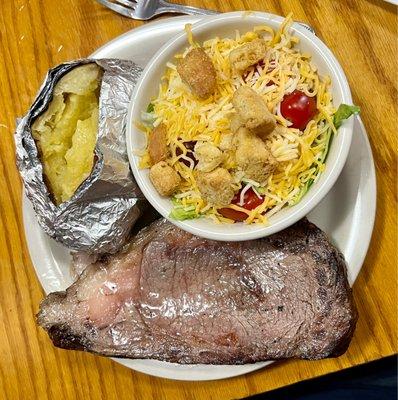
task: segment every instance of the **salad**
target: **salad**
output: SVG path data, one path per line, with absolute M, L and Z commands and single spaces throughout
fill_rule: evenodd
M 189 46 L 180 54 L 175 54 L 175 62 L 168 62 L 157 95 L 148 106 L 137 125 L 147 136 L 147 146 L 140 156 L 140 168 L 149 168 L 150 180 L 160 195 L 170 197 L 174 206 L 170 217 L 179 220 L 207 217 L 218 223 L 232 223 L 237 222 L 266 224 L 269 217 L 285 207 L 297 204 L 324 170 L 330 142 L 344 119 L 359 112 L 359 107 L 342 104 L 336 109 L 333 103 L 330 77 L 320 75 L 309 54 L 301 52 L 296 46 L 299 40 L 291 31 L 292 18 L 290 14 L 276 31 L 267 25 L 253 27 L 252 31 L 242 34 L 237 31 L 234 39 L 215 37 L 200 44 L 195 42 L 188 24 L 186 29 Z

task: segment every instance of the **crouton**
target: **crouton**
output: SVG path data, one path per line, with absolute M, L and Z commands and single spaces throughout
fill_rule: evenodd
M 231 132 L 236 133 L 240 128 L 245 126 L 243 121 L 239 116 L 238 114 L 233 114 L 230 120 L 230 128 Z
M 234 71 L 240 73 L 244 71 L 249 67 L 255 64 L 264 58 L 266 53 L 267 48 L 266 43 L 263 39 L 256 39 L 252 41 L 238 47 L 230 52 L 229 57 L 230 63 Z
M 198 162 L 196 169 L 203 172 L 209 172 L 213 170 L 221 164 L 223 160 L 223 155 L 221 151 L 217 147 L 210 143 L 202 142 L 197 142 L 194 149 L 196 158 Z
M 244 126 L 263 139 L 264 139 L 276 128 L 276 119 L 269 111 L 263 98 L 252 89 L 246 86 L 243 86 L 236 90 L 232 98 L 232 102 L 239 117 L 243 122 Z
M 202 48 L 194 48 L 178 63 L 177 70 L 181 78 L 190 88 L 194 95 L 195 95 L 202 99 L 206 99 L 215 92 L 216 86 L 216 71 L 210 58 Z
M 276 167 L 277 163 L 276 159 L 274 158 L 264 142 L 245 127 L 240 128 L 235 136 L 234 142 L 236 147 L 236 165 L 243 170 L 246 177 L 262 184 L 264 184 L 268 178 L 270 174 L 272 174 Z
M 167 140 L 167 129 L 164 124 L 160 124 L 152 130 L 149 136 L 148 150 L 150 158 L 152 165 L 154 165 L 166 159 L 168 155 Z
M 165 196 L 169 196 L 173 194 L 177 188 L 180 183 L 181 179 L 177 172 L 164 161 L 161 161 L 151 167 L 150 172 L 150 179 L 155 188 L 160 195 Z
M 206 201 L 211 204 L 219 206 L 225 206 L 229 204 L 234 196 L 234 190 L 232 186 L 233 180 L 228 170 L 219 167 L 211 172 L 206 173 L 200 172 L 197 175 L 197 179 L 196 179 L 199 190 Z
M 233 149 L 233 142 L 234 134 L 232 133 L 226 133 L 221 136 L 220 144 L 219 146 L 222 151 L 229 151 Z

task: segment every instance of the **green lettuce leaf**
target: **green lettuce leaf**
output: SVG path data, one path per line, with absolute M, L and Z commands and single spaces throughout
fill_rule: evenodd
M 334 121 L 333 121 L 336 128 L 337 129 L 341 126 L 344 120 L 349 118 L 352 115 L 358 114 L 360 112 L 360 108 L 359 107 L 354 105 L 340 104 L 340 105 L 334 116 Z
M 299 193 L 297 197 L 293 203 L 290 205 L 295 205 L 301 201 L 301 200 L 308 191 L 314 182 L 314 180 L 313 179 L 309 179 L 303 187 Z M 319 170 L 318 173 L 319 175 Z
M 144 124 L 145 125 L 153 128 L 153 125 L 156 119 L 156 117 L 154 111 L 154 105 L 153 103 L 149 103 L 147 108 L 146 111 L 142 111 L 141 114 L 141 119 Z
M 327 156 L 329 152 L 330 146 L 333 139 L 333 132 L 331 128 L 329 128 L 327 133 L 328 137 L 326 143 L 325 149 L 323 154 L 321 158 L 321 162 L 324 163 L 325 163 Z
M 153 113 L 154 111 L 154 105 L 153 103 L 149 103 L 147 107 L 147 108 L 146 112 L 149 113 Z
M 360 111 L 360 107 L 352 105 L 340 104 L 340 105 L 334 116 L 334 124 L 337 130 L 341 126 L 344 120 L 349 118 L 352 115 L 358 114 Z M 330 146 L 333 139 L 333 132 L 330 127 L 327 133 L 328 136 L 325 149 L 321 157 L 321 162 L 325 163 L 327 156 L 329 152 Z M 314 181 L 313 179 L 309 179 L 303 187 L 292 205 L 297 204 L 304 196 L 308 192 Z M 316 175 L 319 175 L 319 170 L 317 170 Z
M 186 208 L 178 207 L 174 207 L 169 216 L 173 219 L 181 221 L 184 220 L 197 218 L 198 216 L 196 213 L 195 209 Z
M 169 216 L 171 218 L 175 220 L 180 220 L 178 221 L 197 218 L 198 216 L 195 210 L 195 206 L 194 205 L 188 206 L 183 206 L 181 200 L 174 197 L 172 197 L 171 200 L 174 206 Z

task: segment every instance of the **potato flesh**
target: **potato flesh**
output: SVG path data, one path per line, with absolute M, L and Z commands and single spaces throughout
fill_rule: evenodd
M 69 199 L 74 193 L 76 189 L 89 175 L 93 166 L 93 152 L 96 142 L 96 134 L 98 126 L 98 108 L 94 108 L 90 117 L 84 120 L 79 120 L 77 123 L 76 130 L 72 138 L 72 145 L 65 154 L 66 166 L 66 170 L 65 175 L 66 179 L 62 184 L 63 194 Z M 90 150 L 89 152 L 80 150 L 85 147 Z
M 36 120 L 32 126 L 32 133 L 39 150 L 47 185 L 54 198 L 54 202 L 58 205 L 70 199 L 80 185 L 90 175 L 94 162 L 94 152 L 98 128 L 98 116 L 99 88 L 102 71 L 96 64 L 88 64 L 76 68 L 61 78 L 54 89 L 53 98 L 47 110 L 40 116 Z

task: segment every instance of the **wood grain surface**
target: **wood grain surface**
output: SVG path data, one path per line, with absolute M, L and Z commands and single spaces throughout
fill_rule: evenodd
M 111 39 L 142 24 L 117 15 L 99 5 L 93 0 L 2 0 L 0 7 L 0 304 L 0 399 L 237 399 L 397 353 L 397 198 L 396 183 L 397 169 L 397 8 L 385 2 L 376 0 L 283 0 L 230 0 L 180 1 L 184 3 L 224 11 L 248 9 L 262 10 L 284 15 L 293 10 L 295 19 L 309 23 L 333 51 L 343 66 L 351 86 L 355 103 L 361 107 L 363 120 L 367 129 L 375 158 L 378 182 L 378 201 L 376 222 L 372 242 L 362 270 L 354 286 L 354 296 L 358 306 L 360 317 L 353 341 L 347 353 L 339 358 L 314 362 L 292 361 L 275 363 L 270 367 L 248 375 L 228 380 L 209 382 L 178 382 L 151 377 L 125 368 L 108 359 L 79 352 L 65 351 L 54 348 L 45 332 L 37 327 L 34 317 L 43 294 L 30 260 L 24 236 L 21 208 L 21 185 L 15 165 L 13 134 L 16 118 L 28 109 L 48 68 L 67 60 L 86 56 Z

